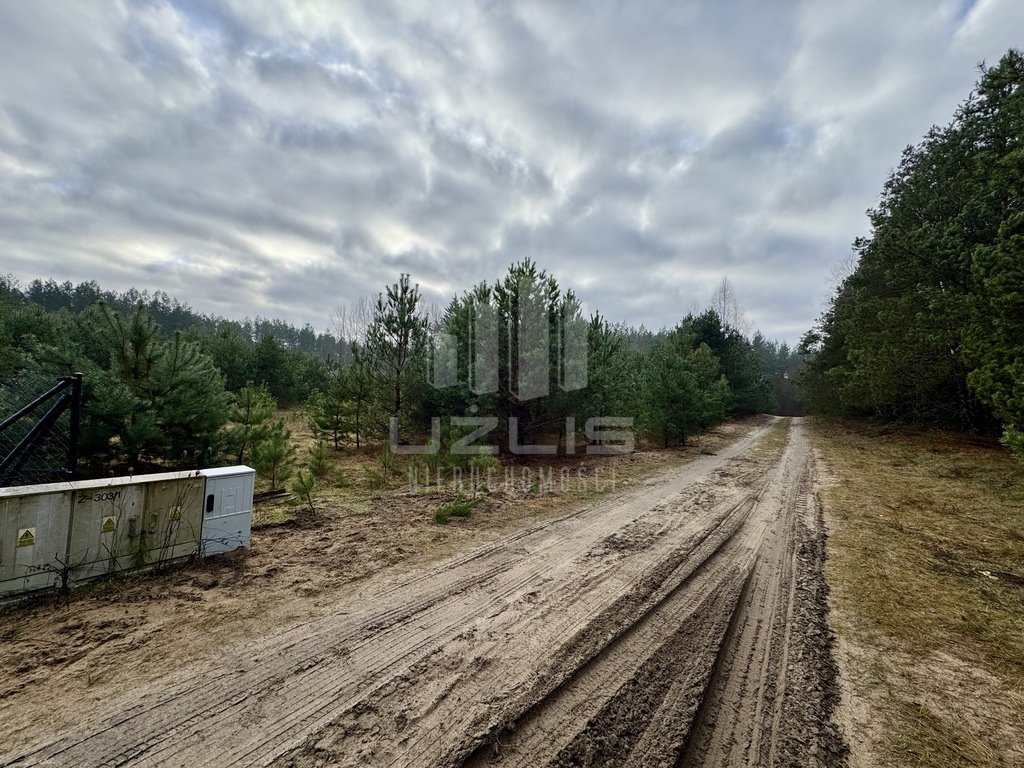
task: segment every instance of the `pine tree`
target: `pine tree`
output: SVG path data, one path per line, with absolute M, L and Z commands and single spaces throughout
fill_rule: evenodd
M 637 353 L 628 348 L 625 336 L 620 329 L 612 327 L 598 312 L 590 320 L 587 337 L 588 349 L 588 369 L 587 388 L 581 392 L 582 396 L 577 415 L 577 423 L 581 419 L 604 416 L 616 417 L 633 415 L 636 394 L 641 388 L 638 373 Z
M 1024 455 L 1024 342 L 1024 212 L 1013 215 L 1003 224 L 998 241 L 994 246 L 977 250 L 973 260 L 978 286 L 979 321 L 973 325 L 969 334 L 970 357 L 978 366 L 970 374 L 969 383 L 992 408 L 995 416 L 1003 422 L 1004 442 L 1016 453 Z
M 310 513 L 315 514 L 314 500 L 314 496 L 316 489 L 316 480 L 311 473 L 303 473 L 300 469 L 296 474 L 291 486 L 292 491 L 298 499 L 308 507 Z
M 378 295 L 371 323 L 367 331 L 365 347 L 360 350 L 365 368 L 373 382 L 373 388 L 384 417 L 401 419 L 415 410 L 425 384 L 426 375 L 427 320 L 420 310 L 419 286 L 411 284 L 409 275 L 403 273 L 397 283 L 387 288 L 385 293 Z M 385 426 L 381 434 L 387 434 Z
M 185 341 L 179 331 L 170 342 L 162 344 L 153 375 L 153 403 L 157 416 L 157 423 L 162 435 L 163 455 L 177 466 L 209 466 L 222 448 L 220 432 L 228 417 L 229 397 L 225 390 L 223 377 L 209 358 L 202 353 L 196 344 Z
M 357 449 L 361 447 L 361 440 L 369 421 L 374 398 L 373 383 L 370 367 L 364 348 L 353 342 L 352 347 L 352 361 L 345 371 L 348 384 L 348 389 L 352 402 L 352 410 L 353 426 Z
M 282 403 L 295 402 L 296 377 L 293 362 L 289 357 L 288 352 L 274 336 L 268 333 L 263 335 L 252 351 L 252 377 L 254 381 L 265 383 L 276 400 Z
M 253 352 L 251 340 L 246 340 L 236 328 L 225 328 L 218 333 L 203 332 L 194 325 L 189 333 L 204 352 L 208 355 L 224 377 L 226 387 L 230 392 L 238 391 L 252 380 L 252 362 Z
M 226 443 L 237 464 L 242 464 L 247 453 L 266 438 L 270 429 L 270 421 L 277 409 L 277 403 L 264 382 L 257 385 L 250 381 L 235 394 L 229 413 L 229 422 Z
M 1021 179 L 1024 168 L 1019 140 L 1024 133 L 1024 56 L 1010 50 L 995 67 L 984 69 L 975 92 L 963 103 L 948 126 L 932 129 L 918 145 L 908 148 L 885 185 L 879 206 L 869 213 L 872 237 L 856 241 L 857 268 L 841 285 L 817 329 L 806 336 L 801 348 L 814 356 L 804 374 L 809 399 L 818 409 L 934 423 L 970 430 L 990 430 L 993 410 L 1014 426 L 1013 400 L 1014 360 L 1020 356 L 1019 326 L 1006 318 L 1015 312 L 1014 275 L 1021 258 L 1014 242 L 1018 226 L 1013 219 L 1022 209 Z
M 700 407 L 698 385 L 695 376 L 687 368 L 683 357 L 671 339 L 663 338 L 651 350 L 645 362 L 645 413 L 644 424 L 651 435 L 659 438 L 664 447 L 668 447 L 675 438 L 685 445 L 687 432 L 698 429 L 700 419 Z
M 162 352 L 156 324 L 140 304 L 127 318 L 112 312 L 104 306 L 100 306 L 100 326 L 98 335 L 109 348 L 110 364 L 108 369 L 100 373 L 94 392 L 97 397 L 88 407 L 89 414 L 109 428 L 111 439 L 116 440 L 121 452 L 123 463 L 131 467 L 137 466 L 143 454 L 156 455 L 164 442 L 154 401 L 154 375 Z
M 30 369 L 36 375 L 63 376 L 79 370 L 85 373 L 81 451 L 92 470 L 137 468 L 146 462 L 191 468 L 211 463 L 220 447 L 220 431 L 227 418 L 228 401 L 222 376 L 206 355 L 179 333 L 170 342 L 160 338 L 159 329 L 142 304 L 138 304 L 125 316 L 99 303 L 76 316 L 59 316 L 61 343 L 37 348 Z
M 330 472 L 330 463 L 327 444 L 322 440 L 318 440 L 309 450 L 308 466 L 310 474 L 315 480 L 320 481 L 324 480 Z
M 330 439 L 336 451 L 340 448 L 341 442 L 349 431 L 349 424 L 353 409 L 353 404 L 349 396 L 350 378 L 344 369 L 333 367 L 329 375 L 327 385 L 324 391 L 315 391 L 307 401 L 305 408 L 310 428 L 316 438 Z
M 266 439 L 253 448 L 253 463 L 257 473 L 268 481 L 270 489 L 275 490 L 281 487 L 291 476 L 294 468 L 295 448 L 291 441 L 291 433 L 286 428 L 282 419 L 272 424 Z

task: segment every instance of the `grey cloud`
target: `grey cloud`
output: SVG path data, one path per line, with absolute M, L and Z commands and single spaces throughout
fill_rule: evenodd
M 794 342 L 819 311 L 833 264 L 844 258 L 899 151 L 935 122 L 945 122 L 973 83 L 975 62 L 1000 56 L 1024 21 L 1024 8 L 1011 0 L 892 3 L 888 0 L 722 4 L 677 2 L 560 4 L 373 3 L 141 0 L 124 4 L 0 5 L 0 270 L 23 278 L 96 279 L 106 287 L 164 289 L 203 310 L 229 315 L 275 315 L 325 328 L 333 308 L 375 294 L 401 271 L 410 272 L 437 305 L 481 279 L 496 279 L 511 261 L 531 255 L 610 319 L 662 327 L 707 301 L 720 276 L 729 274 L 749 315 L 765 332 Z

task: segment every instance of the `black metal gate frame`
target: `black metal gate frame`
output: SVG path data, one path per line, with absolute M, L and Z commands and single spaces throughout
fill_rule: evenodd
M 81 414 L 82 388 L 83 374 L 77 373 L 63 378 L 56 386 L 23 407 L 0 423 L 0 434 L 25 416 L 53 401 L 48 410 L 0 462 L 0 488 L 8 485 L 9 479 L 16 476 L 40 440 L 49 432 L 65 410 L 70 407 L 70 417 L 69 438 L 63 473 L 68 480 L 74 479 L 78 460 L 78 450 Z

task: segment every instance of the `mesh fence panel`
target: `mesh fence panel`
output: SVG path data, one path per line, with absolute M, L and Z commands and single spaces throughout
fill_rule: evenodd
M 69 381 L 64 388 L 0 431 L 0 461 L 12 457 L 6 469 L 0 472 L 0 487 L 54 482 L 71 479 L 67 466 L 71 445 L 71 411 L 70 402 L 55 422 L 42 432 L 27 450 L 18 451 L 18 446 L 30 432 L 64 396 L 70 400 L 71 386 Z M 19 410 L 62 382 L 49 377 L 22 375 L 0 383 L 0 423 Z M 11 469 L 20 463 L 20 467 L 12 473 Z

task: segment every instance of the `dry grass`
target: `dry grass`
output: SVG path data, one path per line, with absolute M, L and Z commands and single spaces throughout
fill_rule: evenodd
M 481 512 L 494 511 L 495 507 L 515 506 L 502 516 L 517 520 L 565 510 L 567 504 L 585 502 L 641 482 L 658 472 L 691 460 L 703 453 L 712 453 L 763 423 L 763 417 L 750 417 L 722 424 L 688 441 L 686 447 L 648 447 L 623 456 L 589 456 L 582 452 L 573 457 L 540 457 L 524 462 L 502 459 L 502 465 L 492 473 L 492 487 L 479 491 L 486 497 Z M 380 462 L 381 446 L 371 445 L 357 449 L 348 443 L 339 450 L 330 450 L 330 473 L 316 486 L 316 507 L 368 514 L 384 506 L 409 504 L 410 496 L 440 504 L 456 500 L 463 491 L 455 487 L 451 469 L 445 470 L 443 487 L 431 486 L 410 493 L 411 473 L 416 471 L 413 457 L 393 457 L 393 471 L 385 472 Z M 290 431 L 296 450 L 296 467 L 306 471 L 310 448 L 316 443 L 301 408 L 291 408 L 278 411 Z M 253 510 L 253 528 L 276 526 L 293 522 L 298 509 L 294 499 L 285 497 L 259 502 Z M 788 424 L 787 420 L 775 428 L 766 439 L 771 448 L 785 446 Z M 490 527 L 497 521 L 492 517 L 473 524 Z M 568 482 L 560 483 L 560 473 L 568 473 Z M 265 490 L 263 481 L 257 480 L 257 490 Z M 425 470 L 421 468 L 417 471 L 422 479 Z M 468 469 L 462 475 L 468 479 Z
M 783 418 L 771 428 L 764 438 L 755 445 L 751 452 L 752 455 L 761 458 L 772 456 L 782 451 L 788 443 L 791 424 L 791 419 L 787 418 Z
M 814 420 L 811 434 L 831 473 L 821 493 L 831 531 L 827 577 L 831 584 L 844 673 L 856 683 L 851 697 L 864 699 L 851 708 L 863 714 L 860 732 L 868 743 L 851 745 L 864 764 L 902 766 L 1024 766 L 1024 544 L 1024 465 L 1007 457 L 1000 447 L 942 433 L 873 436 L 865 428 Z

